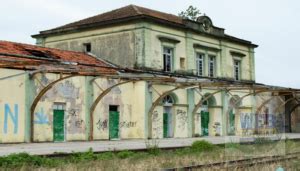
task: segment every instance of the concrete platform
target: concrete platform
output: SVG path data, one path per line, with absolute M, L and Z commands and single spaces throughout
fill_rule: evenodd
M 232 142 L 253 142 L 256 136 L 241 137 L 239 136 L 221 136 L 219 137 L 211 137 L 189 138 L 173 138 L 167 139 L 145 140 L 127 140 L 105 141 L 79 142 L 48 143 L 33 143 L 11 144 L 0 144 L 0 156 L 5 156 L 10 154 L 17 153 L 25 152 L 34 155 L 49 155 L 57 153 L 62 153 L 83 152 L 87 151 L 91 148 L 96 152 L 113 151 L 126 150 L 124 149 L 133 150 L 142 150 L 147 148 L 147 145 L 157 145 L 161 148 L 167 148 L 186 147 L 191 145 L 194 141 L 201 140 L 205 140 L 210 142 L 214 144 L 222 144 Z M 277 135 L 267 136 L 274 140 L 279 139 L 300 139 L 300 134 L 290 133 Z

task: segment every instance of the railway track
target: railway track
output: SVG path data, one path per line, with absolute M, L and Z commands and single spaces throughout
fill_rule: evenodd
M 296 159 L 300 156 L 300 152 L 295 152 L 297 153 L 288 153 L 285 155 L 266 156 L 262 157 L 256 157 L 244 159 L 231 160 L 219 162 L 207 163 L 182 167 L 174 168 L 165 168 L 160 170 L 165 171 L 189 171 L 199 169 L 208 169 L 206 168 L 215 169 L 222 169 L 235 168 L 235 169 L 239 168 L 243 168 L 250 167 L 256 165 L 269 164 L 278 162 L 283 161 Z

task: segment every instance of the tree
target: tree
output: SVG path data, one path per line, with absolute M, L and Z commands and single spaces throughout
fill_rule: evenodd
M 198 8 L 191 5 L 190 5 L 187 10 L 180 12 L 178 15 L 183 18 L 192 20 L 196 21 L 197 19 L 201 14 L 200 10 Z

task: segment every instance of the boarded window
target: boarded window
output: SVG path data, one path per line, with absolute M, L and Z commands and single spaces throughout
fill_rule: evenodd
M 185 69 L 185 58 L 181 57 L 180 60 L 180 67 L 181 69 Z

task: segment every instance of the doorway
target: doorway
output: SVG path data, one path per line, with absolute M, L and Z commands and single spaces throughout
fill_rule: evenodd
M 56 142 L 61 142 L 65 141 L 65 108 L 66 104 L 64 103 L 54 103 L 53 108 L 53 141 Z
M 53 119 L 53 138 L 54 142 L 60 142 L 65 141 L 65 134 L 64 123 L 64 119 L 65 113 L 64 115 L 64 110 L 62 110 L 54 109 L 53 114 L 54 114 Z
M 201 111 L 201 132 L 202 136 L 208 136 L 209 134 L 209 112 L 207 111 Z
M 173 137 L 172 116 L 172 107 L 168 106 L 164 106 L 163 119 L 163 138 L 169 138 Z
M 111 140 L 115 139 L 119 139 L 119 113 L 118 108 L 120 108 L 116 105 L 110 105 L 109 108 L 109 139 Z

